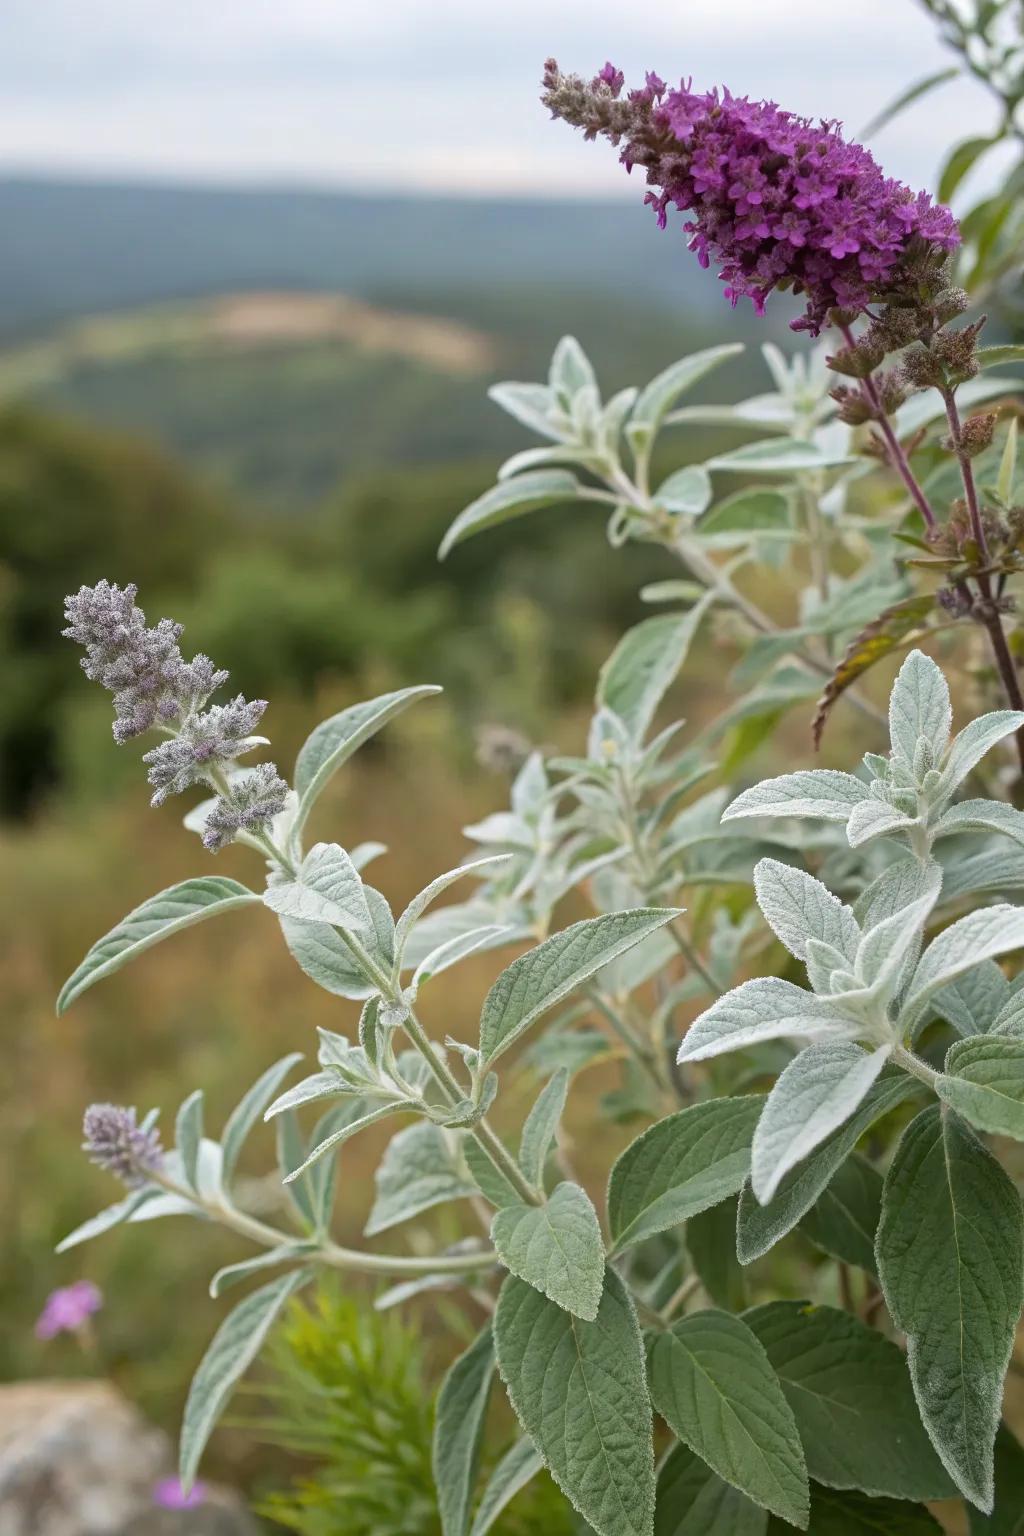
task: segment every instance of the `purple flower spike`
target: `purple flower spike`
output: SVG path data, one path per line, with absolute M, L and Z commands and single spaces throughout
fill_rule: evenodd
M 97 1286 L 86 1280 L 79 1280 L 66 1287 L 55 1290 L 49 1296 L 35 1326 L 36 1337 L 42 1340 L 49 1340 L 64 1332 L 77 1332 L 85 1325 L 90 1317 L 101 1309 L 103 1302 L 102 1294 Z
M 760 314 L 771 291 L 786 287 L 806 296 L 806 312 L 793 326 L 817 334 L 834 308 L 861 312 L 871 300 L 915 294 L 915 275 L 923 264 L 938 262 L 960 242 L 952 212 L 887 176 L 864 146 L 845 140 L 836 121 L 815 122 L 781 110 L 774 103 L 734 97 L 726 90 L 695 94 L 687 80 L 670 92 L 658 76 L 648 73 L 644 87 L 622 96 L 623 75 L 609 63 L 589 84 L 577 75 L 563 75 L 553 59 L 545 67 L 543 100 L 555 116 L 583 129 L 587 139 L 602 135 L 618 146 L 627 171 L 641 166 L 652 189 L 646 196 L 663 228 L 670 205 L 693 215 L 684 228 L 702 265 L 716 262 L 730 302 L 749 297 Z
M 172 1510 L 185 1510 L 201 1507 L 207 1501 L 207 1490 L 201 1482 L 196 1483 L 187 1492 L 177 1477 L 170 1477 L 161 1480 L 154 1487 L 152 1495 L 153 1502 L 156 1506 Z

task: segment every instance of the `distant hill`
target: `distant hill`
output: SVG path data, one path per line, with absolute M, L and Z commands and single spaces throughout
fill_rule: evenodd
M 214 190 L 190 187 L 0 180 L 0 396 L 27 396 L 50 409 L 155 440 L 227 486 L 276 509 L 309 505 L 341 481 L 393 464 L 494 462 L 524 442 L 523 432 L 487 402 L 485 386 L 495 378 L 541 379 L 559 335 L 577 334 L 594 360 L 605 392 L 646 380 L 680 355 L 721 340 L 765 340 L 765 323 L 723 301 L 713 275 L 700 271 L 679 231 L 662 233 L 639 201 L 570 203 L 418 197 L 385 198 L 334 192 Z M 732 366 L 708 385 L 713 398 L 734 398 L 745 389 L 741 371 Z M 785 328 L 786 308 L 778 305 L 767 335 Z
M 340 290 L 365 297 L 382 294 L 538 287 L 609 295 L 692 315 L 717 305 L 717 329 L 731 330 L 728 306 L 716 296 L 715 278 L 698 270 L 679 231 L 659 232 L 637 185 L 635 201 L 488 200 L 425 196 L 373 196 L 342 192 L 207 189 L 188 186 L 0 179 L 0 337 L 31 334 L 76 315 L 228 291 L 263 289 Z M 749 329 L 749 316 L 739 313 L 735 324 Z

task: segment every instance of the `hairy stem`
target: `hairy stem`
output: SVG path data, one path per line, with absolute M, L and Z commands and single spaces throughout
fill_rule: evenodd
M 932 530 L 938 523 L 924 491 L 912 470 L 909 460 L 887 415 L 873 378 L 869 376 L 860 381 L 861 392 L 871 408 L 874 421 L 885 442 L 891 466 L 899 476 L 922 516 L 927 527 Z M 839 326 L 840 331 L 848 347 L 853 348 L 856 342 L 850 326 Z
M 544 1203 L 543 1197 L 523 1175 L 515 1160 L 484 1117 L 469 1130 L 495 1168 L 512 1186 L 525 1204 L 540 1205 Z M 403 1024 L 403 1028 L 410 1041 L 423 1057 L 436 1081 L 452 1106 L 467 1097 L 461 1086 L 437 1051 L 414 1013 L 410 1011 Z
M 502 1174 L 525 1202 L 536 1205 L 544 1203 L 542 1195 L 526 1180 L 517 1164 L 486 1120 L 482 1118 L 469 1130 L 498 1172 Z M 455 1106 L 467 1097 L 467 1093 L 434 1047 L 414 1012 L 410 1008 L 403 1022 L 403 1028 L 410 1041 L 425 1061 L 449 1104 Z M 404 1006 L 400 989 L 352 934 L 341 928 L 336 930 L 364 972 L 378 988 L 385 999 Z
M 891 1061 L 910 1074 L 916 1077 L 933 1090 L 942 1075 L 920 1058 L 901 1045 L 897 1044 L 892 1048 Z
M 689 968 L 698 974 L 708 989 L 715 997 L 723 996 L 723 989 L 718 983 L 696 949 L 691 939 L 673 922 L 668 925 L 667 932 Z
M 437 1255 L 423 1258 L 383 1255 L 347 1249 L 326 1238 L 307 1256 L 310 1261 L 338 1269 L 386 1276 L 410 1278 L 425 1275 L 443 1273 L 456 1275 L 478 1270 L 495 1258 L 493 1250 L 488 1249 L 472 1254 Z M 273 1248 L 296 1243 L 296 1235 L 273 1227 L 223 1202 L 209 1200 L 157 1170 L 147 1176 L 169 1193 L 187 1200 L 220 1224 L 264 1247 Z

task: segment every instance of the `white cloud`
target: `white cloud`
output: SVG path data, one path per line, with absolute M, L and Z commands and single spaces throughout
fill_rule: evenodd
M 539 68 L 546 53 L 586 73 L 611 57 L 634 77 L 653 66 L 666 76 L 686 72 L 702 85 L 727 81 L 736 92 L 770 96 L 800 113 L 841 117 L 854 131 L 909 81 L 946 62 L 925 15 L 908 0 L 861 0 L 856 8 L 808 0 L 587 0 L 357 0 L 132 0 L 6 0 L 0 83 L 5 105 L 0 167 L 259 181 L 296 181 L 466 190 L 629 195 L 614 157 L 547 121 L 536 99 Z M 891 172 L 916 183 L 930 182 L 948 138 L 986 130 L 993 111 L 977 85 L 956 83 L 880 135 L 876 148 Z

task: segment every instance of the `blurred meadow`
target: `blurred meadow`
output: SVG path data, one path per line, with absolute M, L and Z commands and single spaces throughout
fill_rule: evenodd
M 632 197 L 531 198 L 520 183 L 483 198 L 254 188 L 251 165 L 233 188 L 228 174 L 130 162 L 60 156 L 22 136 L 19 157 L 0 167 L 0 920 L 5 1086 L 0 1091 L 0 1379 L 103 1373 L 173 1433 L 191 1373 L 222 1312 L 205 1294 L 210 1271 L 244 1251 L 227 1233 L 175 1221 L 124 1226 L 112 1240 L 56 1257 L 56 1241 L 115 1194 L 79 1152 L 81 1109 L 95 1099 L 162 1107 L 165 1128 L 186 1092 L 203 1085 L 212 1122 L 225 1118 L 245 1085 L 287 1050 L 309 1050 L 316 1024 L 352 1031 L 357 1007 L 331 998 L 295 971 L 272 916 L 200 927 L 120 973 L 58 1021 L 53 998 L 90 943 L 149 893 L 207 868 L 209 857 L 181 825 L 178 802 L 152 812 L 136 746 L 113 747 L 108 700 L 82 679 L 74 649 L 59 637 L 63 594 L 100 578 L 137 583 L 147 616 L 184 619 L 186 653 L 201 649 L 231 671 L 233 688 L 271 701 L 264 724 L 283 769 L 315 723 L 348 703 L 412 683 L 439 682 L 446 693 L 403 716 L 349 764 L 317 810 L 318 831 L 349 844 L 371 838 L 389 846 L 370 878 L 399 905 L 465 851 L 459 828 L 504 805 L 508 781 L 477 762 L 477 734 L 493 724 L 575 752 L 585 731 L 596 671 L 623 629 L 644 615 L 643 583 L 677 574 L 655 548 L 608 549 L 601 516 L 554 512 L 471 543 L 438 566 L 435 548 L 452 517 L 493 481 L 495 465 L 524 439 L 485 397 L 495 378 L 540 379 L 560 333 L 580 336 L 609 394 L 708 344 L 744 340 L 749 350 L 691 398 L 731 401 L 769 387 L 756 343 L 786 336 L 784 301 L 767 324 L 736 311 Z M 43 1344 L 32 1329 L 47 1292 L 84 1275 L 106 1294 L 91 1355 L 69 1337 Z M 423 1007 L 434 1034 L 470 1038 L 484 991 L 508 956 L 472 958 Z M 670 704 L 696 727 L 718 706 L 735 650 L 723 628 L 699 645 Z M 356 1240 L 372 1198 L 371 1172 L 389 1130 L 350 1143 L 340 1158 L 338 1240 Z M 252 1433 L 229 1428 L 214 1440 L 212 1469 L 260 1496 L 281 1482 L 285 1462 L 267 1461 Z M 811 757 L 807 716 L 792 712 L 769 753 L 756 749 L 741 770 L 750 779 Z M 724 427 L 676 433 L 672 468 L 739 440 Z M 855 714 L 839 712 L 821 760 L 840 763 L 862 748 Z M 578 1143 L 574 1163 L 597 1186 L 615 1148 Z M 253 854 L 234 847 L 219 855 L 215 872 L 259 879 Z M 260 1179 L 259 1137 L 249 1160 L 254 1206 L 271 1210 L 281 1193 Z M 431 1379 L 455 1347 L 441 1306 Z M 578 1094 L 608 1092 L 615 1077 L 605 1066 L 583 1076 Z M 731 63 L 718 31 L 703 53 L 722 79 Z M 659 60 L 656 6 L 644 34 L 661 68 L 678 73 L 686 59 Z M 757 597 L 785 618 L 785 581 Z M 514 1083 L 523 1061 L 506 1074 L 503 1111 L 518 1113 Z M 536 84 L 525 64 L 514 85 L 532 105 Z M 423 1236 L 448 1230 L 436 1212 L 422 1222 Z M 546 44 L 530 7 L 538 67 Z M 705 6 L 696 26 L 719 26 Z

